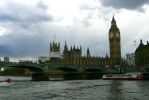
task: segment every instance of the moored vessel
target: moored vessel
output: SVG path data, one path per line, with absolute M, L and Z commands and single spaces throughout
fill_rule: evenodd
M 102 79 L 105 80 L 143 80 L 143 77 L 141 73 L 126 73 L 122 74 L 107 74 L 103 75 Z

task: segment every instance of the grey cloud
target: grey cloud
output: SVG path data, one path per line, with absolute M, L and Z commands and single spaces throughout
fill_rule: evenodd
M 41 1 L 39 1 L 36 6 L 39 8 L 43 9 L 44 10 L 48 9 L 48 7 Z
M 94 6 L 90 6 L 86 4 L 83 5 L 81 5 L 80 8 L 82 10 L 88 10 L 86 9 L 90 10 L 94 10 L 98 8 Z
M 45 22 L 49 21 L 50 22 L 54 21 L 52 16 L 48 15 L 45 11 L 44 9 L 41 9 L 36 6 L 30 7 L 32 6 L 27 6 L 20 4 L 20 5 L 16 3 L 14 3 L 10 2 L 12 3 L 7 3 L 6 7 L 2 8 L 4 7 L 0 7 L 0 23 L 13 23 L 17 25 L 17 24 L 24 27 L 25 24 L 25 26 L 31 24 L 36 24 L 36 23 L 45 21 Z
M 108 52 L 107 47 L 108 49 L 107 41 L 108 43 L 108 39 L 106 39 L 106 36 L 105 36 L 101 38 L 97 36 L 97 32 L 92 30 L 84 29 L 81 27 L 77 25 L 75 26 L 66 27 L 54 26 L 50 24 L 51 25 L 46 25 L 45 27 L 37 26 L 31 28 L 24 31 L 23 30 L 18 28 L 17 31 L 14 28 L 11 32 L 15 34 L 10 34 L 6 36 L 2 36 L 0 40 L 0 43 L 2 43 L 2 41 L 7 41 L 2 45 L 7 45 L 7 49 L 5 49 L 6 51 L 1 53 L 1 55 L 8 54 L 8 56 L 22 57 L 26 56 L 35 57 L 35 56 L 37 57 L 41 55 L 49 56 L 49 43 L 53 41 L 53 36 L 55 33 L 56 39 L 56 40 L 60 42 L 61 44 L 61 53 L 64 48 L 64 44 L 66 39 L 69 48 L 74 45 L 78 46 L 82 45 L 83 55 L 86 54 L 86 50 L 89 46 L 91 54 L 95 56 L 105 56 Z M 25 35 L 26 32 L 28 32 L 32 35 Z M 12 51 L 7 51 L 9 50 L 11 50 Z
M 4 13 L 0 13 L 0 21 L 3 22 L 7 21 L 14 22 L 31 22 L 46 21 L 52 21 L 53 20 L 52 16 L 47 15 L 43 13 L 38 12 L 40 13 L 37 12 L 37 13 L 31 11 L 24 13 L 20 10 L 21 11 L 17 13 L 13 12 L 8 13 L 2 12 Z
M 10 30 L 10 34 L 6 36 L 1 36 L 0 39 L 0 43 L 5 43 L 1 45 L 0 46 L 0 55 L 17 56 L 21 57 L 26 56 L 37 56 L 44 55 L 48 56 L 49 54 L 49 43 L 53 41 L 53 35 L 55 34 L 58 41 L 60 41 L 61 45 L 61 52 L 63 49 L 63 47 L 66 39 L 67 42 L 69 47 L 74 45 L 79 46 L 81 45 L 84 53 L 86 53 L 86 49 L 89 47 L 92 54 L 96 56 L 104 55 L 109 52 L 108 49 L 108 39 L 102 36 L 97 37 L 95 33 L 96 31 L 94 30 L 89 30 L 90 24 L 91 26 L 90 19 L 92 19 L 92 14 L 95 13 L 96 8 L 89 8 L 86 6 L 82 7 L 82 10 L 88 10 L 92 10 L 84 20 L 82 20 L 81 24 L 80 22 L 75 20 L 72 26 L 70 25 L 69 27 L 61 26 L 49 23 L 53 21 L 53 17 L 46 14 L 45 12 L 46 8 L 45 9 L 43 4 L 38 4 L 33 7 L 23 6 L 19 7 L 19 5 L 15 4 L 8 4 L 5 9 L 0 8 L 0 25 L 4 25 L 6 28 Z M 110 0 L 108 1 L 112 4 L 108 4 L 106 3 L 106 6 L 113 5 L 117 6 L 109 1 L 112 1 Z M 121 8 L 130 8 L 130 7 L 125 7 L 124 4 Z M 106 31 L 103 31 L 98 34 L 104 34 L 102 33 Z M 49 22 L 45 24 L 41 22 Z M 109 33 L 107 32 L 109 28 L 106 29 L 107 34 Z M 115 1 L 114 3 L 116 2 L 120 3 L 116 0 Z M 93 39 L 92 36 L 96 36 Z M 109 24 L 111 20 L 112 19 L 107 23 Z M 107 1 L 102 1 L 104 2 L 109 2 Z M 131 8 L 135 8 L 136 7 L 131 7 Z M 100 28 L 98 31 L 101 31 Z M 121 1 L 125 2 L 125 0 Z
M 137 10 L 143 10 L 142 6 L 145 4 L 149 4 L 149 0 L 101 0 L 101 3 L 105 6 L 112 6 L 113 8 L 120 9 L 125 8 L 123 9 Z
M 0 55 L 3 56 L 13 56 L 18 57 L 31 56 L 35 56 L 46 55 L 44 54 L 48 55 L 48 49 L 49 43 L 48 45 L 46 40 L 45 39 L 47 38 L 41 38 L 37 36 L 31 36 L 22 34 L 12 35 L 14 34 L 10 35 L 9 35 L 2 38 L 1 40 L 6 41 L 8 41 L 7 43 L 0 45 Z M 8 40 L 9 38 L 9 41 Z
M 13 53 L 12 49 L 8 46 L 6 45 L 0 45 L 0 55 L 3 56 L 14 56 Z

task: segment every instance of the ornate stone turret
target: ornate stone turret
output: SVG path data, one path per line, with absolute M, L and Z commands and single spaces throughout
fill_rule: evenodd
M 57 43 L 54 36 L 54 40 L 51 44 L 50 42 L 50 57 L 48 57 L 52 60 L 53 59 L 61 59 L 60 47 L 60 43 L 58 41 Z

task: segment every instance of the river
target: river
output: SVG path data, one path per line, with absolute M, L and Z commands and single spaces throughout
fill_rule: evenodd
M 0 100 L 149 100 L 149 93 L 148 95 L 149 89 L 149 81 L 120 81 L 100 80 L 81 80 L 61 81 L 46 81 L 34 82 L 29 80 L 32 78 L 20 77 L 10 77 L 15 81 L 13 85 L 7 86 L 0 86 Z M 0 80 L 2 80 L 9 77 L 6 77 L 0 76 Z

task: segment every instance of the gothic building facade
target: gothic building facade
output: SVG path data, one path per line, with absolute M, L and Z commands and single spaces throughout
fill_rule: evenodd
M 81 63 L 82 51 L 81 45 L 79 49 L 78 46 L 76 49 L 75 45 L 72 49 L 72 46 L 70 50 L 69 51 L 66 43 L 65 41 L 65 44 L 63 54 L 63 58 L 64 64 L 78 65 L 82 64 Z
M 66 41 L 65 44 L 63 52 L 63 61 L 65 65 L 72 65 L 87 66 L 91 67 L 94 66 L 102 66 L 109 65 L 110 60 L 108 56 L 104 57 L 99 57 L 91 56 L 89 48 L 88 48 L 85 56 L 82 56 L 82 47 L 80 46 L 79 48 L 75 46 L 72 48 L 72 45 L 69 51 Z
M 140 40 L 140 43 L 138 47 L 135 52 L 135 65 L 138 66 L 148 66 L 149 64 L 149 44 L 148 40 L 146 44 L 143 44 L 142 40 Z

